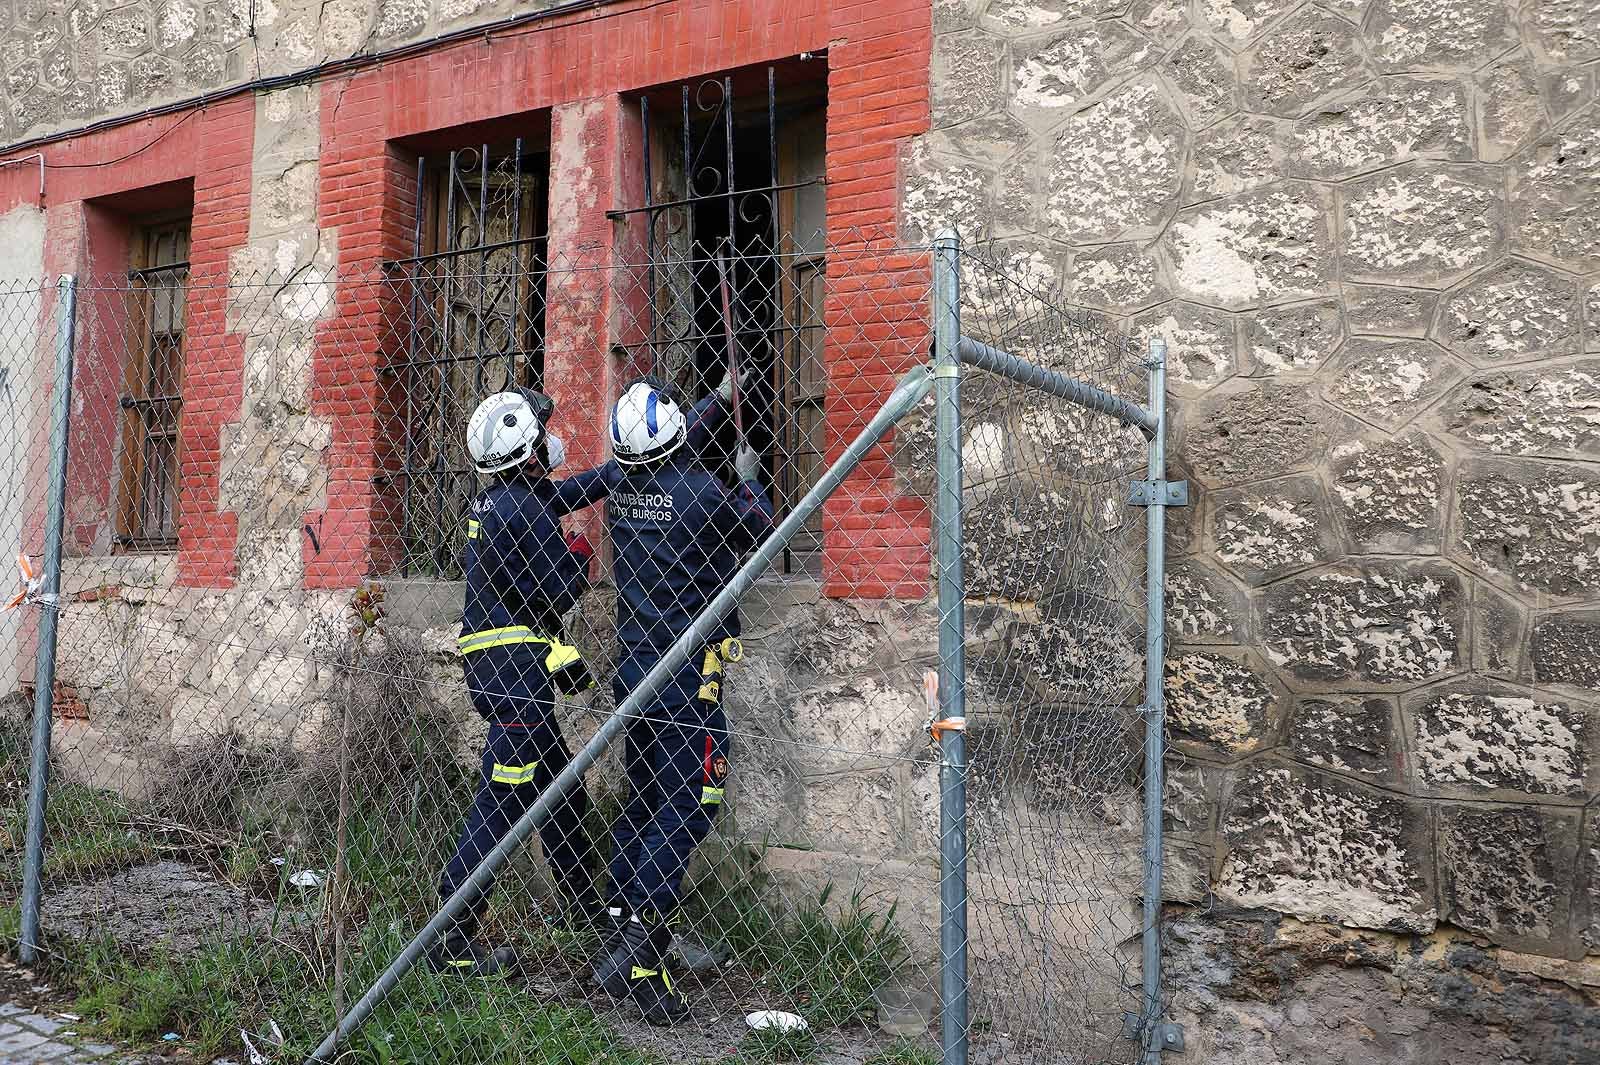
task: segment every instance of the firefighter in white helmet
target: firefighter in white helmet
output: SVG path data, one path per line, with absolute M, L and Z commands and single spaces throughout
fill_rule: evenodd
M 558 482 L 548 476 L 563 463 L 565 446 L 546 426 L 555 408 L 548 396 L 530 389 L 513 389 L 484 399 L 469 420 L 466 443 L 476 470 L 496 480 L 473 500 L 467 520 L 466 593 L 459 649 L 473 706 L 490 722 L 479 787 L 456 852 L 441 875 L 441 897 L 448 898 L 572 758 L 553 714 L 556 697 L 592 686 L 593 681 L 577 649 L 562 641 L 562 617 L 588 585 L 592 548 L 581 534 L 563 537 L 559 518 L 601 500 L 624 474 L 615 460 Z M 564 919 L 570 924 L 591 924 L 599 918 L 604 902 L 593 888 L 595 849 L 581 826 L 589 802 L 581 782 L 557 805 L 541 828 L 541 843 L 563 899 Z M 475 938 L 488 897 L 484 893 L 430 951 L 430 961 L 441 971 L 481 976 L 506 968 L 514 959 L 508 947 L 490 951 Z M 731 379 L 694 409 L 685 439 L 691 449 L 702 447 L 726 413 L 734 389 Z
M 732 576 L 728 567 L 770 530 L 774 511 L 758 479 L 759 458 L 743 447 L 733 461 L 739 482 L 732 492 L 699 462 L 687 414 L 670 388 L 647 378 L 629 386 L 614 406 L 609 427 L 614 460 L 625 470 L 622 480 L 612 486 L 606 510 L 617 593 L 618 661 L 613 693 L 620 704 Z M 612 995 L 632 997 L 652 1024 L 671 1025 L 687 1015 L 688 1006 L 673 986 L 666 962 L 672 936 L 667 924 L 676 909 L 685 866 L 720 808 L 731 755 L 722 699 L 723 663 L 737 659 L 738 613 L 728 613 L 702 649 L 683 665 L 628 728 L 624 758 L 631 794 L 613 829 L 612 889 L 627 913 L 596 964 L 594 976 Z
M 572 757 L 554 714 L 556 697 L 594 686 L 579 651 L 563 641 L 562 617 L 587 587 L 593 550 L 581 535 L 563 536 L 560 517 L 598 501 L 622 475 L 614 462 L 557 482 L 547 475 L 560 464 L 565 448 L 546 426 L 555 405 L 543 393 L 518 388 L 490 396 L 472 414 L 465 439 L 475 468 L 494 479 L 472 502 L 467 517 L 465 563 L 466 590 L 459 650 L 473 706 L 489 723 L 479 785 L 456 851 L 440 877 L 441 898 L 450 897 Z M 565 796 L 541 827 L 541 841 L 569 920 L 594 921 L 604 907 L 592 883 L 597 855 L 582 826 L 589 800 L 581 784 Z M 488 897 L 485 891 L 433 947 L 428 957 L 435 970 L 481 976 L 504 969 L 514 961 L 509 947 L 491 951 L 475 938 Z

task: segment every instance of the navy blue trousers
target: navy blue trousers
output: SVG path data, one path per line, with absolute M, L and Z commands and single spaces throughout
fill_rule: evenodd
M 555 718 L 552 690 L 538 653 L 543 648 L 533 644 L 534 652 L 515 646 L 474 652 L 462 663 L 475 708 L 490 722 L 476 795 L 465 819 L 457 849 L 443 871 L 440 882 L 441 899 L 450 897 L 572 758 Z M 540 828 L 541 845 L 561 893 L 570 900 L 591 898 L 597 854 L 582 825 L 590 801 L 580 781 L 555 808 Z M 471 936 L 486 905 L 490 885 L 476 895 L 457 928 Z
M 613 893 L 635 912 L 671 913 L 678 905 L 685 868 L 696 846 L 705 838 L 722 803 L 731 754 L 730 738 L 721 702 L 722 664 L 713 651 L 705 652 L 700 662 L 691 661 L 674 676 L 644 715 L 629 722 L 625 745 L 625 766 L 630 796 L 613 827 L 614 849 L 610 870 Z M 655 663 L 654 652 L 625 652 L 613 684 L 619 704 Z

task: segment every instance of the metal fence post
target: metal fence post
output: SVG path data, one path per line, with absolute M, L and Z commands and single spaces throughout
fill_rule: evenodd
M 1147 544 L 1146 661 L 1144 711 L 1146 728 L 1145 745 L 1144 873 L 1142 951 L 1144 1065 L 1159 1065 L 1163 1049 L 1177 1049 L 1178 1033 L 1162 1024 L 1161 979 L 1161 909 L 1163 866 L 1164 730 L 1165 582 L 1164 534 L 1167 487 L 1165 468 L 1166 406 L 1166 347 L 1163 339 L 1150 340 L 1148 409 L 1156 422 L 1147 444 L 1147 480 L 1151 488 L 1146 506 Z
M 41 607 L 36 669 L 27 820 L 22 889 L 19 958 L 27 965 L 36 961 L 39 944 L 45 809 L 49 770 L 53 699 L 56 659 L 61 560 L 67 473 L 67 462 L 76 319 L 76 278 L 65 274 L 58 283 L 47 512 L 41 589 L 36 599 Z
M 938 709 L 941 727 L 937 729 L 942 757 L 940 776 L 941 810 L 941 1057 L 943 1065 L 967 1065 L 968 1049 L 966 749 L 964 703 L 964 585 L 962 551 L 962 494 L 959 343 L 960 335 L 960 240 L 948 229 L 934 243 L 934 279 L 935 397 L 937 482 L 934 533 L 938 573 L 939 644 Z

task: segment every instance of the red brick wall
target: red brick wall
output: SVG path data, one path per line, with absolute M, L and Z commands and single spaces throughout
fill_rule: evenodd
M 825 403 L 828 459 L 833 460 L 879 408 L 901 375 L 927 358 L 929 269 L 927 256 L 893 253 L 898 219 L 900 150 L 906 140 L 928 129 L 932 6 L 924 0 L 854 0 L 834 5 L 835 36 L 829 56 L 826 162 L 828 231 L 838 249 L 829 257 L 824 320 L 829 332 L 824 352 L 830 385 Z M 919 597 L 925 593 L 929 574 L 930 520 L 924 501 L 897 492 L 889 455 L 891 439 L 871 453 L 824 509 L 824 582 L 827 595 L 869 598 Z
M 126 222 L 102 204 L 136 202 L 139 191 L 192 178 L 191 272 L 180 445 L 179 578 L 184 584 L 223 587 L 233 579 L 234 516 L 217 512 L 221 426 L 238 417 L 242 383 L 242 347 L 225 330 L 223 290 L 230 253 L 246 240 L 254 121 L 254 98 L 242 95 L 198 111 L 138 121 L 44 146 L 47 163 L 45 264 L 47 275 L 78 273 L 83 283 L 75 391 L 78 395 L 69 476 L 69 513 L 81 518 L 67 532 L 81 550 L 110 534 L 102 526 L 111 504 L 111 476 L 117 417 L 114 406 L 127 353 L 125 338 L 106 327 L 127 307 L 124 293 L 94 293 L 94 284 L 124 285 L 128 263 Z M 38 202 L 37 185 L 0 184 L 0 212 L 19 202 Z M 43 471 L 44 457 L 32 464 Z
M 828 49 L 828 226 L 834 242 L 891 242 L 896 228 L 899 147 L 927 127 L 931 15 L 927 0 L 782 0 L 650 2 L 635 0 L 534 24 L 518 32 L 466 41 L 322 83 L 319 224 L 338 253 L 341 283 L 376 276 L 377 262 L 408 253 L 415 216 L 413 163 L 395 141 L 473 123 L 544 112 L 583 118 L 584 131 L 554 167 L 555 198 L 582 187 L 582 216 L 552 219 L 553 261 L 612 262 L 633 252 L 629 233 L 604 219 L 605 210 L 633 205 L 638 136 L 622 93 Z M 195 112 L 136 122 L 45 147 L 50 163 L 81 168 L 50 171 L 50 269 L 83 260 L 81 219 L 58 213 L 73 202 L 182 178 L 193 178 L 195 205 L 183 433 L 179 573 L 186 584 L 225 587 L 233 582 L 237 518 L 218 509 L 221 432 L 240 413 L 243 343 L 227 332 L 222 292 L 229 253 L 247 239 L 254 99 L 247 94 Z M 376 286 L 339 284 L 336 314 L 320 327 L 313 363 L 313 411 L 333 423 L 326 507 L 306 517 L 318 537 L 302 539 L 307 585 L 346 587 L 395 558 L 394 508 L 373 481 L 396 461 L 379 443 L 395 439 L 393 386 L 378 372 L 397 336 L 398 309 L 380 304 Z M 860 262 L 843 255 L 831 268 L 825 318 L 834 331 L 825 352 L 834 386 L 828 405 L 829 449 L 835 454 L 872 414 L 897 377 L 925 349 L 927 268 L 921 257 L 897 259 L 868 283 Z M 919 595 L 927 573 L 927 518 L 921 503 L 896 497 L 886 451 L 873 455 L 828 512 L 827 573 L 830 594 Z M 612 283 L 611 291 L 570 292 L 550 308 L 552 338 L 568 337 L 569 351 L 552 351 L 552 376 L 574 465 L 598 457 L 611 344 L 627 339 L 627 307 Z M 27 196 L 27 185 L 6 177 L 0 201 Z
M 103 550 L 115 534 L 113 526 L 115 456 L 123 419 L 119 406 L 125 375 L 128 347 L 126 330 L 107 330 L 102 324 L 124 321 L 129 302 L 126 291 L 96 289 L 95 280 L 118 278 L 130 263 L 130 229 L 126 216 L 94 203 L 79 201 L 64 209 L 81 212 L 82 239 L 79 248 L 83 262 L 74 272 L 82 275 L 85 286 L 78 297 L 77 318 L 80 324 L 74 356 L 73 407 L 70 436 L 68 514 L 64 548 L 69 554 Z
M 627 119 L 628 109 L 616 94 L 556 105 L 552 114 L 549 242 L 552 268 L 548 276 L 545 378 L 559 402 L 552 428 L 568 446 L 570 469 L 582 469 L 603 462 L 607 453 L 602 427 L 619 370 L 610 354 L 619 326 L 615 300 L 627 297 L 625 281 L 604 267 L 628 261 L 626 245 L 618 247 L 618 228 L 604 214 L 621 203 L 638 172 L 628 170 L 624 157 L 637 154 L 640 133 Z M 594 507 L 569 519 L 568 527 L 581 529 L 595 544 L 600 542 L 602 510 Z
M 555 108 L 554 140 L 570 127 L 576 137 L 552 157 L 551 258 L 556 266 L 626 260 L 632 246 L 628 233 L 604 218 L 605 210 L 631 206 L 638 175 L 626 158 L 639 149 L 620 93 L 828 49 L 828 226 L 834 241 L 892 242 L 897 222 L 899 153 L 903 140 L 927 129 L 932 14 L 926 0 L 827 3 L 822 0 L 684 1 L 624 4 L 538 25 L 530 32 L 462 43 L 324 84 L 321 225 L 331 232 L 347 269 L 360 269 L 374 257 L 404 255 L 414 220 L 413 171 L 393 164 L 390 141 Z M 825 354 L 837 385 L 828 406 L 830 451 L 836 453 L 876 409 L 906 367 L 921 360 L 925 345 L 927 269 L 922 257 L 898 257 L 870 282 L 858 277 L 866 263 L 848 256 L 831 268 L 826 319 L 836 329 Z M 871 457 L 828 513 L 826 566 L 830 595 L 921 595 L 927 580 L 928 520 L 922 503 L 896 495 L 885 450 Z M 574 467 L 602 455 L 599 413 L 611 389 L 607 352 L 628 328 L 629 314 L 614 282 L 574 275 L 551 277 L 548 371 Z M 383 526 L 384 505 L 361 475 L 372 466 L 377 420 L 354 419 L 335 439 L 335 469 L 353 471 L 339 494 L 330 484 L 327 522 L 340 515 L 341 534 L 323 532 L 323 556 L 307 565 L 307 580 L 321 584 L 353 583 L 365 574 L 368 555 L 383 553 L 361 530 Z M 330 328 L 340 340 L 318 350 L 318 388 L 327 410 L 373 408 L 380 384 L 370 370 L 378 345 L 353 342 L 369 309 L 351 305 Z
M 397 502 L 374 483 L 380 471 L 394 472 L 399 460 L 393 443 L 402 438 L 395 419 L 404 406 L 395 381 L 382 375 L 379 368 L 397 354 L 403 311 L 376 281 L 382 276 L 376 264 L 409 253 L 416 214 L 414 164 L 374 131 L 388 103 L 381 80 L 368 77 L 329 82 L 323 90 L 318 224 L 340 249 L 340 283 L 336 288 L 335 314 L 319 327 L 313 355 L 312 412 L 332 422 L 325 509 L 307 515 L 307 524 L 318 531 L 316 539 L 301 537 L 307 587 L 348 587 L 373 571 L 386 572 L 399 557 Z
M 196 165 L 190 253 L 190 289 L 187 308 L 180 470 L 178 574 L 181 584 L 206 587 L 231 587 L 235 571 L 236 515 L 219 509 L 222 427 L 239 419 L 243 396 L 243 339 L 226 330 L 226 288 L 230 253 L 245 244 L 248 235 L 254 122 L 254 98 L 247 96 L 224 101 L 202 114 L 195 138 Z

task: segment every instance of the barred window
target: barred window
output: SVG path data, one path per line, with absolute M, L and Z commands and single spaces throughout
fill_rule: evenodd
M 640 112 L 650 162 L 641 176 L 645 205 L 613 216 L 643 219 L 650 292 L 635 358 L 697 399 L 716 387 L 733 361 L 750 376 L 742 406 L 744 441 L 763 454 L 764 479 L 780 518 L 793 508 L 822 474 L 824 424 L 825 172 L 826 91 L 819 64 L 792 61 L 656 91 L 640 99 Z M 779 563 L 784 572 L 819 572 L 822 540 L 820 512 L 790 543 Z M 720 445 L 731 452 L 731 428 Z
M 178 469 L 189 245 L 188 218 L 137 230 L 134 242 L 134 266 L 129 275 L 132 298 L 131 337 L 120 404 L 122 420 L 116 543 L 122 550 L 171 550 L 177 542 Z
M 388 372 L 397 375 L 404 429 L 398 474 L 391 478 L 401 515 L 402 568 L 409 576 L 459 577 L 465 511 L 480 484 L 465 449 L 464 429 L 472 411 L 486 394 L 511 386 L 542 387 L 544 369 L 547 175 L 548 155 L 528 149 L 520 138 L 507 145 L 481 144 L 418 160 L 416 192 L 419 211 L 413 256 L 386 264 L 401 300 L 403 323 Z

